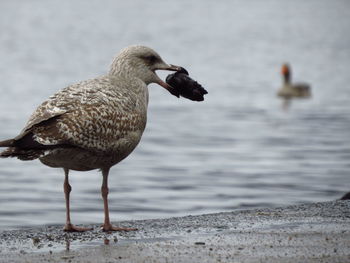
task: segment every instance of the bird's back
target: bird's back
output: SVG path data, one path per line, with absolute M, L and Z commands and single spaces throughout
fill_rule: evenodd
M 6 150 L 14 155 L 18 149 L 24 160 L 26 150 L 30 155 L 30 159 L 39 158 L 45 163 L 45 159 L 50 159 L 50 166 L 54 166 L 55 158 L 59 148 L 60 155 L 66 153 L 72 153 L 72 147 L 80 150 L 85 154 L 90 153 L 96 156 L 114 156 L 110 162 L 117 162 L 126 157 L 138 144 L 146 124 L 147 98 L 147 88 L 135 90 L 130 87 L 131 83 L 127 83 L 109 76 L 105 76 L 85 81 L 72 85 L 58 92 L 40 105 L 32 115 L 22 132 L 15 139 L 15 145 Z M 43 146 L 34 148 L 29 146 L 31 140 Z M 55 166 L 60 167 L 59 162 Z M 36 151 L 37 155 L 32 153 Z
M 280 90 L 278 91 L 277 95 L 281 97 L 288 98 L 294 98 L 292 97 L 299 98 L 306 98 L 311 96 L 310 86 L 308 84 L 304 83 L 296 83 L 294 84 L 284 84 Z

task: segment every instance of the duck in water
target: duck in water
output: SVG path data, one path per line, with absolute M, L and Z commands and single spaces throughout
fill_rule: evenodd
M 291 78 L 291 69 L 289 65 L 287 64 L 283 64 L 281 70 L 282 77 L 283 79 L 283 83 L 282 87 L 278 90 L 277 95 L 278 96 L 284 99 L 284 106 L 285 108 L 289 106 L 290 102 L 291 99 L 298 98 L 307 98 L 311 97 L 311 88 L 309 84 L 305 83 L 292 83 Z

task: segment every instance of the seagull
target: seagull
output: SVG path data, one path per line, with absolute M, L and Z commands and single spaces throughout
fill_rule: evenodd
M 100 169 L 102 173 L 102 183 L 101 190 L 104 206 L 104 222 L 102 226 L 102 231 L 132 231 L 138 229 L 113 226 L 110 222 L 108 204 L 108 177 L 110 168 L 124 159 L 133 151 L 138 144 L 145 128 L 147 119 L 148 93 L 148 84 L 156 83 L 168 90 L 170 93 L 174 93 L 173 87 L 166 83 L 158 77 L 155 71 L 160 70 L 179 71 L 180 67 L 165 63 L 158 53 L 151 48 L 139 45 L 135 45 L 123 48 L 113 61 L 108 74 L 71 85 L 59 91 L 41 104 L 34 112 L 21 132 L 16 137 L 0 142 L 0 147 L 8 147 L 0 153 L 0 158 L 15 157 L 21 160 L 30 160 L 39 159 L 44 165 L 57 168 L 63 168 L 65 176 L 63 185 L 66 205 L 66 222 L 63 230 L 70 232 L 81 232 L 93 229 L 72 225 L 70 217 L 70 193 L 72 188 L 69 182 L 69 170 L 84 171 Z

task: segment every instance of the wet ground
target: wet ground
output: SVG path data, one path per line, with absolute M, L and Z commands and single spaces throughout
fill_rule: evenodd
M 138 227 L 139 231 L 124 233 L 104 233 L 100 230 L 98 225 L 94 225 L 94 230 L 86 233 L 64 233 L 61 226 L 49 226 L 41 228 L 4 231 L 0 234 L 0 262 L 350 262 L 350 201 L 337 201 L 291 206 L 283 208 L 250 210 L 165 219 L 117 222 L 118 225 Z

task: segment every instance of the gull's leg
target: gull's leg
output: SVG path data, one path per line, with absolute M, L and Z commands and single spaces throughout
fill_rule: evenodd
M 88 228 L 78 227 L 71 224 L 70 215 L 70 197 L 71 187 L 69 183 L 69 177 L 68 179 L 69 169 L 65 168 L 64 169 L 65 175 L 64 184 L 63 184 L 65 196 L 66 206 L 66 223 L 64 227 L 64 231 L 73 232 L 81 232 L 89 230 L 92 230 L 92 228 Z
M 134 228 L 130 228 L 114 227 L 110 222 L 109 216 L 108 201 L 108 191 L 109 193 L 108 184 L 108 180 L 109 168 L 105 168 L 107 169 L 102 169 L 103 180 L 101 188 L 101 193 L 103 198 L 104 206 L 104 223 L 102 227 L 103 229 L 103 231 L 134 231 L 138 229 Z

